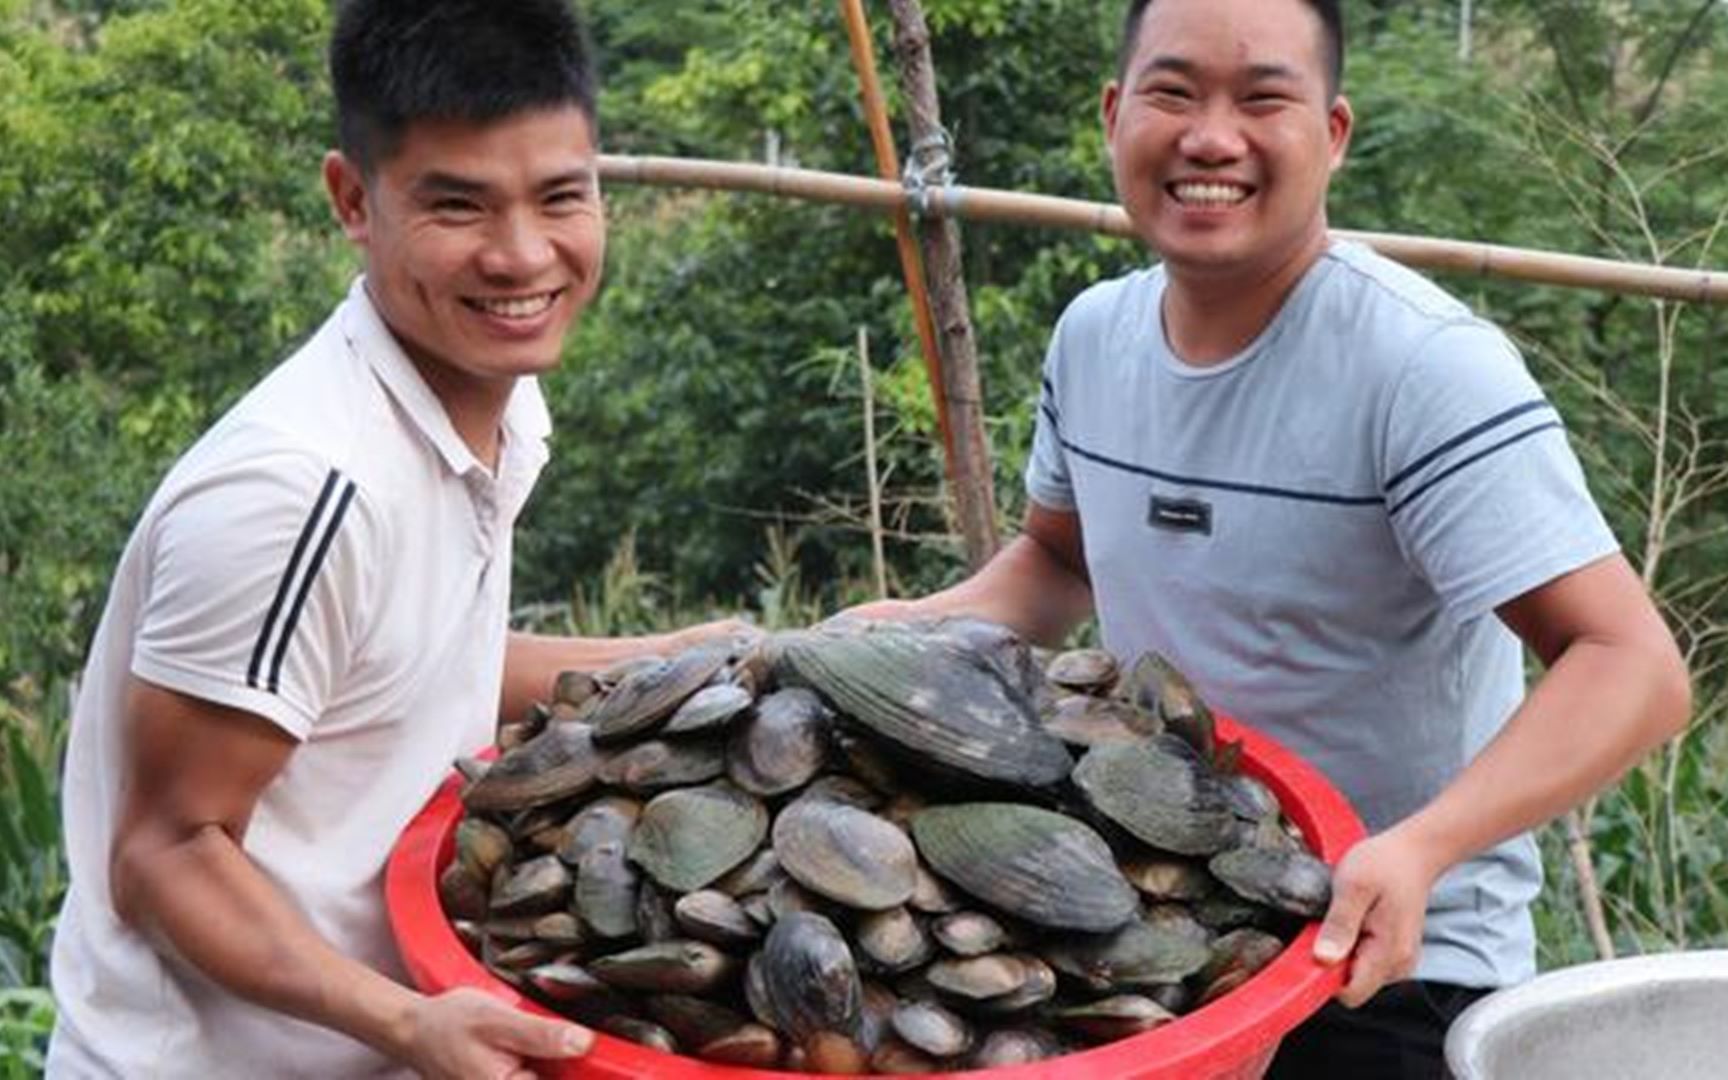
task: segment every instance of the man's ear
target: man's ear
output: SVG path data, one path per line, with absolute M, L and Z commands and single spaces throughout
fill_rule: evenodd
M 1122 95 L 1122 87 L 1118 81 L 1112 80 L 1103 87 L 1100 102 L 1100 115 L 1104 133 L 1107 152 L 1113 157 L 1115 126 Z
M 328 196 L 334 212 L 346 235 L 352 242 L 364 246 L 369 239 L 369 224 L 364 173 L 358 164 L 337 150 L 331 150 L 325 155 L 322 172 Z
M 1335 97 L 1328 111 L 1328 126 L 1331 151 L 1330 158 L 1330 169 L 1335 172 L 1343 164 L 1348 152 L 1354 127 L 1354 119 L 1353 110 L 1347 98 L 1340 94 Z

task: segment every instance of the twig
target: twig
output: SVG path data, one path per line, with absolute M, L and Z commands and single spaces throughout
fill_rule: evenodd
M 881 509 L 881 487 L 878 476 L 868 329 L 860 325 L 857 334 L 859 368 L 862 390 L 866 464 L 870 513 L 870 532 L 877 597 L 885 599 L 888 595 Z
M 1615 958 L 1615 949 L 1607 927 L 1600 888 L 1594 870 L 1590 845 L 1583 828 L 1583 812 L 1576 809 L 1567 812 L 1565 816 L 1568 855 L 1577 876 L 1581 901 L 1587 926 L 1598 957 L 1605 960 Z

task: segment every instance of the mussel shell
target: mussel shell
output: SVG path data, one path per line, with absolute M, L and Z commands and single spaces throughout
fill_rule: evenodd
M 687 894 L 677 900 L 673 908 L 674 918 L 684 934 L 692 938 L 709 942 L 728 949 L 749 949 L 761 938 L 761 929 L 733 898 L 715 889 L 701 889 Z
M 1006 1028 L 993 1031 L 984 1037 L 967 1062 L 969 1067 L 975 1069 L 991 1069 L 1039 1062 L 1061 1055 L 1067 1048 L 1053 1033 L 1034 1028 Z
M 1276 796 L 1266 784 L 1256 778 L 1240 772 L 1222 774 L 1221 779 L 1228 799 L 1233 810 L 1238 816 L 1250 821 L 1276 820 L 1282 811 Z
M 759 992 L 767 1023 L 806 1047 L 813 1036 L 825 1032 L 855 1039 L 861 1021 L 862 989 L 854 959 L 840 931 L 824 916 L 806 912 L 790 912 L 775 922 L 758 956 Z
M 491 914 L 504 916 L 537 915 L 562 907 L 568 902 L 573 881 L 568 868 L 554 856 L 548 855 L 533 859 L 514 868 L 493 891 L 490 900 Z
M 638 738 L 652 731 L 672 715 L 675 710 L 726 665 L 729 657 L 728 649 L 701 647 L 688 650 L 659 665 L 632 672 L 610 690 L 591 717 L 595 744 L 610 745 Z
M 1273 961 L 1285 948 L 1284 942 L 1275 936 L 1259 930 L 1244 928 L 1225 934 L 1214 941 L 1208 961 L 1195 978 L 1202 988 L 1199 1004 L 1205 1004 L 1236 988 Z
M 894 1036 L 884 1037 L 871 1053 L 868 1064 L 871 1073 L 877 1075 L 912 1075 L 938 1073 L 944 1067 L 933 1057 Z
M 643 1000 L 643 1007 L 650 1017 L 673 1034 L 681 1045 L 699 1047 L 736 1032 L 749 1021 L 735 1010 L 703 998 L 685 994 L 654 994 Z
M 618 1013 L 596 1019 L 592 1023 L 594 1027 L 611 1035 L 669 1054 L 676 1054 L 682 1051 L 674 1036 L 662 1026 L 624 1013 Z
M 1070 745 L 1086 748 L 1109 743 L 1134 742 L 1158 733 L 1162 727 L 1154 715 L 1124 701 L 1076 694 L 1057 699 L 1043 715 L 1043 724 L 1048 731 Z
M 1052 1011 L 1052 1017 L 1064 1025 L 1094 1040 L 1109 1041 L 1144 1033 L 1176 1019 L 1176 1015 L 1149 997 L 1142 995 L 1117 995 L 1103 999 Z
M 1062 652 L 1053 659 L 1045 670 L 1045 677 L 1055 685 L 1089 694 L 1106 694 L 1117 680 L 1120 669 L 1117 659 L 1105 649 L 1082 648 Z
M 559 673 L 554 682 L 552 697 L 554 707 L 559 704 L 580 707 L 600 693 L 601 687 L 591 672 L 576 670 L 568 670 Z
M 973 1009 L 982 1015 L 1003 1016 L 1024 1011 L 1053 999 L 1058 987 L 1057 973 L 1042 959 L 1030 954 L 1010 954 L 1020 959 L 1024 967 L 1024 976 L 1019 986 L 1010 992 L 978 1002 Z
M 746 860 L 759 848 L 768 830 L 768 813 L 757 799 L 723 782 L 696 787 L 677 789 L 655 796 L 644 808 L 630 839 L 629 856 L 662 886 L 680 894 L 704 888 Z
M 622 989 L 667 993 L 700 994 L 712 992 L 724 984 L 736 973 L 738 961 L 710 944 L 683 939 L 678 939 L 638 947 L 595 959 L 589 965 L 590 973 L 610 985 Z
M 921 862 L 916 871 L 914 891 L 908 903 L 913 910 L 927 914 L 945 914 L 963 910 L 967 900 L 950 886 L 934 875 Z
M 477 813 L 518 810 L 552 803 L 582 794 L 596 782 L 601 763 L 587 726 L 574 724 L 554 724 L 529 741 L 504 753 L 489 769 L 463 789 L 460 797 L 469 811 Z
M 1162 901 L 1192 901 L 1201 899 L 1214 891 L 1216 881 L 1202 864 L 1190 860 L 1154 855 L 1140 855 L 1123 860 L 1120 864 L 1125 876 L 1139 891 L 1150 899 Z
M 1123 878 L 1106 843 L 1089 826 L 1063 815 L 1020 803 L 967 803 L 931 807 L 914 816 L 911 829 L 918 849 L 932 869 L 973 896 L 1009 914 L 1049 928 L 1099 932 L 1115 929 L 1134 917 L 1139 903 L 1133 887 Z
M 765 891 L 786 876 L 771 846 L 764 846 L 735 868 L 729 871 L 713 883 L 714 888 L 736 899 L 740 899 L 750 894 Z
M 589 802 L 562 826 L 557 853 L 567 864 L 576 865 L 588 851 L 602 843 L 611 842 L 626 844 L 643 807 L 639 800 L 623 796 L 606 795 Z
M 953 1058 L 970 1050 L 976 1039 L 972 1025 L 958 1014 L 936 1002 L 926 1001 L 902 1001 L 894 1010 L 891 1021 L 894 1032 L 905 1042 L 923 1052 L 937 1058 Z
M 1183 739 L 1205 762 L 1214 763 L 1217 751 L 1215 719 L 1188 679 L 1165 658 L 1154 652 L 1147 652 L 1139 658 L 1122 681 L 1124 696 L 1142 707 L 1154 711 L 1166 731 Z
M 1008 932 L 999 921 L 985 913 L 973 911 L 961 911 L 939 917 L 932 922 L 931 934 L 942 947 L 955 956 L 966 957 L 980 956 L 1001 949 L 1008 941 Z
M 637 891 L 636 915 L 637 933 L 644 943 L 655 943 L 672 940 L 686 936 L 675 916 L 672 900 L 650 880 L 641 882 Z
M 661 736 L 684 735 L 719 730 L 731 724 L 735 718 L 750 707 L 754 699 L 748 691 L 735 685 L 722 683 L 704 687 L 681 704 L 659 731 Z
M 637 794 L 650 795 L 666 790 L 703 783 L 719 778 L 725 771 L 724 743 L 711 738 L 700 737 L 674 741 L 650 740 L 623 749 L 605 758 L 598 768 L 598 778 L 606 784 L 624 788 Z
M 811 781 L 827 765 L 827 728 L 830 720 L 826 708 L 813 692 L 798 687 L 772 693 L 759 701 L 754 713 L 735 726 L 727 743 L 727 774 L 738 786 L 759 796 L 774 796 L 794 790 Z
M 733 1031 L 695 1048 L 696 1056 L 706 1061 L 759 1069 L 772 1069 L 781 1061 L 784 1051 L 783 1042 L 779 1034 L 764 1025 L 746 1022 Z
M 1140 840 L 1162 850 L 1191 855 L 1209 855 L 1236 844 L 1243 830 L 1216 775 L 1186 743 L 1172 735 L 1160 735 L 1137 743 L 1099 745 L 1091 749 L 1074 769 L 1073 780 L 1095 810 Z
M 989 662 L 950 638 L 883 630 L 856 634 L 810 633 L 783 635 L 779 643 L 777 671 L 817 690 L 842 713 L 891 745 L 912 762 L 929 762 L 985 781 L 1037 790 L 1052 787 L 1067 777 L 1073 762 L 1063 744 L 1043 730 L 1025 693 L 1003 681 Z
M 918 920 L 904 907 L 895 907 L 883 911 L 866 913 L 857 920 L 854 936 L 857 950 L 877 971 L 893 974 L 909 970 L 926 962 L 934 952 L 930 937 Z
M 523 982 L 543 1000 L 552 1003 L 572 1017 L 590 1022 L 602 1016 L 618 1012 L 624 1005 L 623 997 L 613 988 L 599 980 L 581 966 L 566 962 L 552 962 L 528 969 L 523 974 Z
M 911 897 L 915 884 L 916 853 L 910 839 L 892 824 L 864 810 L 834 801 L 800 799 L 785 807 L 775 819 L 772 832 L 773 846 L 781 865 L 792 878 L 813 891 L 854 908 L 879 911 L 901 905 Z
M 574 892 L 575 905 L 585 927 L 601 938 L 618 939 L 635 936 L 638 932 L 640 877 L 630 863 L 623 845 L 613 841 L 601 844 L 586 853 L 578 866 Z
M 1240 896 L 1284 912 L 1309 918 L 1324 916 L 1331 899 L 1331 869 L 1323 862 L 1307 852 L 1256 847 L 1243 847 L 1217 854 L 1208 862 L 1212 874 Z
M 924 971 L 924 976 L 932 986 L 952 1000 L 974 1003 L 1005 997 L 1022 989 L 1029 979 L 1036 978 L 1032 965 L 1046 966 L 1033 956 L 1009 953 L 993 953 L 974 957 L 947 957 L 934 961 Z M 1049 984 L 1054 988 L 1053 975 Z
M 476 877 L 472 869 L 459 860 L 452 860 L 439 875 L 437 888 L 442 908 L 447 918 L 474 921 L 485 919 L 489 908 L 489 891 L 487 881 Z
M 1141 988 L 1177 982 L 1200 970 L 1211 956 L 1204 929 L 1195 924 L 1198 934 L 1184 927 L 1170 925 L 1154 926 L 1138 919 L 1110 934 L 1095 936 L 1074 936 L 1044 945 L 1040 955 L 1059 972 L 1077 980 L 1094 992 Z
M 485 819 L 469 816 L 460 822 L 456 831 L 456 857 L 480 882 L 489 882 L 496 869 L 510 858 L 513 849 L 509 833 L 501 827 Z

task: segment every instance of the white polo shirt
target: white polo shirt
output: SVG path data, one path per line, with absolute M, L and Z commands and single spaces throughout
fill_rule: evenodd
M 357 283 L 317 335 L 248 394 L 176 464 L 151 501 L 123 553 L 75 707 L 64 787 L 64 817 L 71 883 L 54 944 L 51 978 L 60 1010 L 47 1068 L 52 1076 L 189 1077 L 348 1077 L 389 1073 L 397 1067 L 356 1040 L 244 1003 L 120 923 L 111 906 L 108 866 L 123 773 L 123 694 L 128 672 L 155 684 L 265 717 L 301 742 L 260 800 L 244 841 L 246 852 L 338 950 L 398 979 L 404 978 L 384 914 L 381 874 L 392 844 L 457 758 L 489 743 L 497 716 L 507 627 L 512 525 L 545 460 L 549 418 L 536 381 L 520 380 L 509 404 L 496 476 L 472 455 Z

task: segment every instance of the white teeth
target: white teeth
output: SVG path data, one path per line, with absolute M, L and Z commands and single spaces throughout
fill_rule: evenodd
M 472 306 L 487 314 L 505 318 L 516 319 L 531 318 L 544 312 L 552 305 L 556 297 L 556 293 L 545 293 L 533 297 L 494 299 L 475 299 L 468 301 Z
M 1179 183 L 1174 186 L 1174 193 L 1178 200 L 1186 204 L 1221 205 L 1233 205 L 1243 201 L 1249 196 L 1247 189 L 1234 185 L 1218 183 Z

